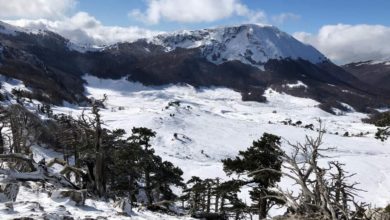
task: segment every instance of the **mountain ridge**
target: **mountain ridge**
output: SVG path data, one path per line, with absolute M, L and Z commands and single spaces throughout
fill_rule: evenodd
M 313 47 L 302 43 L 286 33 L 273 26 L 262 26 L 254 24 L 243 24 L 245 25 L 223 27 L 190 31 L 184 31 L 162 34 L 155 37 L 151 40 L 152 43 L 166 47 L 168 51 L 178 48 L 202 48 L 202 55 L 206 57 L 209 61 L 218 64 L 228 61 L 234 60 L 238 60 L 244 63 L 256 66 L 260 66 L 272 59 L 283 59 L 287 58 L 308 60 L 313 63 L 320 63 L 328 59 Z
M 356 62 L 347 64 L 342 66 L 343 69 L 349 72 L 362 81 L 366 82 L 371 85 L 383 89 L 387 90 L 387 92 L 390 92 L 390 60 L 371 60 L 367 61 Z
M 222 49 L 240 45 L 236 43 L 225 45 L 211 40 L 211 44 L 199 45 L 195 47 L 176 47 L 171 50 L 167 50 L 167 44 L 156 43 L 143 39 L 134 42 L 120 43 L 97 50 L 80 52 L 71 48 L 70 41 L 57 34 L 48 31 L 40 32 L 19 32 L 15 35 L 0 34 L 0 43 L 2 50 L 0 57 L 0 74 L 22 80 L 29 86 L 39 91 L 40 95 L 49 93 L 58 105 L 63 100 L 73 103 L 79 103 L 88 101 L 83 93 L 84 82 L 82 76 L 87 73 L 98 77 L 115 79 L 126 77 L 132 81 L 137 81 L 147 85 L 157 85 L 186 83 L 197 87 L 208 86 L 214 86 L 231 88 L 241 93 L 244 101 L 267 101 L 263 95 L 266 88 L 273 88 L 285 93 L 314 99 L 322 103 L 323 108 L 330 112 L 334 108 L 343 108 L 340 103 L 345 103 L 352 106 L 359 111 L 367 111 L 371 108 L 381 107 L 389 105 L 389 98 L 381 91 L 360 81 L 353 75 L 332 63 L 312 47 L 300 43 L 292 37 L 283 32 L 279 32 L 282 39 L 292 40 L 321 57 L 321 62 L 313 62 L 297 57 L 277 57 L 271 56 L 257 57 L 265 60 L 254 64 L 249 64 L 248 57 L 240 56 L 249 44 L 243 47 L 238 47 L 235 53 L 227 53 L 231 59 L 227 59 L 220 63 L 211 61 L 209 55 Z M 242 38 L 249 38 L 247 34 L 251 27 L 256 27 L 260 30 L 279 30 L 274 27 L 242 26 L 220 29 L 219 34 L 227 32 L 226 36 L 221 38 L 229 42 L 235 41 L 238 34 Z M 308 88 L 288 88 L 283 85 L 296 83 L 303 82 Z M 192 43 L 204 38 L 210 39 L 209 34 L 202 31 L 197 33 L 205 33 L 203 37 L 195 36 Z M 177 38 L 188 41 L 189 35 L 184 38 L 180 34 Z M 168 37 L 167 43 L 176 43 Z M 206 50 L 210 46 L 222 46 Z M 259 47 L 263 48 L 261 41 Z

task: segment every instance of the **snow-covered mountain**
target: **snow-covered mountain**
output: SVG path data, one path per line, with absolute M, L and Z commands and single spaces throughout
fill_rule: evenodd
M 303 59 L 315 63 L 319 63 L 327 60 L 327 58 L 311 46 L 303 44 L 291 36 L 275 27 L 271 26 L 265 26 L 253 24 L 246 25 L 223 27 L 212 29 L 208 29 L 192 31 L 183 31 L 163 34 L 153 38 L 152 42 L 156 44 L 162 45 L 169 51 L 179 48 L 201 48 L 203 56 L 213 63 L 220 64 L 227 61 L 237 60 L 250 65 L 261 66 L 271 59 Z
M 381 90 L 367 84 L 333 63 L 311 46 L 303 44 L 273 26 L 245 25 L 193 31 L 185 31 L 161 35 L 151 39 L 142 39 L 134 42 L 120 43 L 102 48 L 89 49 L 84 47 L 78 47 L 63 37 L 52 32 L 26 31 L 16 31 L 18 28 L 0 22 L 0 26 L 4 31 L 0 35 L 0 46 L 2 51 L 0 71 L 7 76 L 20 79 L 40 93 L 40 97 L 48 97 L 57 104 L 63 101 L 75 103 L 85 102 L 82 76 L 86 73 L 104 78 L 116 78 L 127 77 L 131 81 L 136 81 L 147 85 L 186 84 L 198 87 L 214 86 L 231 88 L 241 93 L 243 100 L 258 101 L 267 101 L 263 93 L 270 88 L 296 96 L 314 99 L 320 103 L 323 109 L 330 111 L 334 108 L 343 108 L 339 103 L 345 103 L 360 111 L 368 111 L 373 107 L 382 107 L 387 105 L 389 95 Z M 284 87 L 285 84 L 294 84 L 301 82 L 306 85 L 305 89 Z

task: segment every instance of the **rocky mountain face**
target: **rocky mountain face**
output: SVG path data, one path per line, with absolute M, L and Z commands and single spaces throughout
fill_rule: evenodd
M 362 81 L 374 86 L 390 91 L 390 61 L 367 61 L 363 62 L 359 62 L 347 64 L 343 66 L 344 67 L 342 68 L 351 73 Z
M 31 32 L 0 23 L 0 74 L 22 80 L 32 89 L 36 96 L 49 99 L 56 104 L 66 101 L 76 103 L 85 103 L 83 81 L 81 76 L 87 73 L 102 78 L 111 78 L 115 79 L 123 77 L 149 85 L 156 85 L 186 83 L 197 87 L 214 86 L 231 88 L 241 93 L 243 100 L 266 101 L 263 94 L 266 89 L 270 88 L 296 96 L 312 98 L 320 102 L 323 109 L 331 112 L 335 108 L 345 110 L 345 103 L 359 111 L 368 111 L 373 107 L 388 106 L 390 102 L 389 95 L 382 90 L 362 82 L 344 69 L 333 64 L 324 56 L 312 47 L 299 42 L 292 37 L 274 27 L 253 25 L 247 25 L 159 35 L 152 39 L 142 39 L 134 42 L 117 44 L 97 50 L 91 50 L 74 46 L 66 39 L 52 32 L 40 31 Z
M 171 33 L 158 36 L 152 40 L 152 43 L 164 46 L 168 52 L 180 48 L 201 48 L 202 56 L 206 58 L 212 63 L 219 64 L 229 61 L 237 60 L 243 63 L 262 68 L 265 63 L 272 59 L 284 59 L 288 58 L 296 60 L 303 59 L 315 63 L 320 63 L 327 60 L 327 58 L 311 46 L 302 44 L 291 36 L 272 26 L 262 26 L 251 24 L 247 25 L 192 31 L 184 31 Z

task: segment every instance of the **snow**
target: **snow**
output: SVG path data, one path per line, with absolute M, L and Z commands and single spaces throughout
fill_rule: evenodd
M 29 92 L 33 92 L 30 88 L 26 87 L 22 81 L 12 78 L 7 77 L 0 74 L 0 80 L 1 86 L 0 91 L 4 96 L 8 97 L 12 97 L 14 98 L 0 102 L 3 105 L 16 104 L 17 102 L 15 99 L 14 95 L 12 94 L 12 90 L 20 90 Z M 25 107 L 32 111 L 35 111 L 38 104 L 42 105 L 42 103 L 36 100 L 29 100 L 29 102 L 25 103 Z
M 21 32 L 31 34 L 37 34 L 43 35 L 41 34 L 46 34 L 46 30 L 31 28 L 25 28 L 14 26 L 4 22 L 0 21 L 0 34 L 11 35 L 15 36 L 16 35 Z
M 134 207 L 131 217 L 119 214 L 114 207 L 114 202 L 112 201 L 106 202 L 87 199 L 84 206 L 76 206 L 73 201 L 71 201 L 67 198 L 56 198 L 39 189 L 39 187 L 33 183 L 29 183 L 34 187 L 21 186 L 19 192 L 18 196 L 14 204 L 14 211 L 6 211 L 5 203 L 0 203 L 0 215 L 2 220 L 14 219 L 21 217 L 31 217 L 35 219 L 63 219 L 63 216 L 71 216 L 77 219 L 91 218 L 96 219 L 102 218 L 113 219 L 145 220 L 146 219 L 155 219 L 174 220 L 180 217 L 156 213 L 150 211 L 140 210 Z M 191 219 L 187 217 L 182 217 L 180 219 Z
M 336 160 L 346 164 L 346 170 L 352 173 L 357 173 L 352 180 L 362 183 L 358 186 L 366 191 L 361 192 L 359 200 L 369 202 L 376 206 L 386 206 L 390 201 L 390 162 L 390 142 L 380 142 L 374 138 L 375 126 L 360 121 L 368 116 L 351 110 L 338 116 L 330 114 L 318 108 L 319 103 L 311 99 L 296 97 L 269 89 L 266 90 L 267 103 L 243 102 L 239 93 L 226 88 L 195 88 L 191 86 L 168 85 L 152 87 L 128 81 L 124 78 L 119 80 L 100 79 L 86 74 L 86 96 L 97 98 L 102 98 L 105 93 L 109 97 L 105 107 L 101 112 L 105 125 L 110 128 L 123 128 L 129 133 L 134 126 L 149 127 L 158 133 L 152 143 L 158 155 L 183 169 L 185 181 L 192 176 L 228 179 L 222 169 L 221 159 L 236 156 L 239 150 L 244 150 L 251 145 L 252 141 L 261 137 L 264 132 L 272 133 L 283 137 L 282 146 L 288 153 L 290 149 L 286 142 L 303 142 L 305 135 L 315 136 L 316 132 L 308 129 L 283 124 L 284 120 L 301 121 L 303 125 L 312 124 L 317 125 L 317 121 L 320 117 L 327 129 L 324 139 L 324 147 L 332 147 L 336 149 L 328 153 L 329 157 L 321 160 L 321 164 L 326 164 L 327 161 Z M 14 208 L 14 214 L 4 211 L 4 204 L 0 204 L 0 215 L 5 219 L 21 216 L 69 213 L 78 218 L 103 216 L 109 219 L 126 219 L 126 217 L 117 215 L 117 211 L 112 201 L 108 202 L 87 200 L 85 207 L 78 207 L 66 199 L 50 198 L 45 192 L 22 186 Z M 140 210 L 134 208 L 131 219 L 185 219 L 185 217 L 176 217 Z M 35 145 L 32 149 L 35 160 L 61 157 L 60 153 Z M 82 112 L 83 108 L 72 105 L 54 107 L 55 113 L 64 113 L 76 116 Z M 23 87 L 19 81 L 2 82 L 8 91 L 16 86 Z M 279 186 L 285 189 L 292 189 L 291 180 L 283 179 Z M 30 202 L 39 202 L 45 211 L 29 211 L 34 205 Z M 240 196 L 248 201 L 248 189 L 243 189 Z M 352 134 L 365 134 L 362 136 L 342 137 L 345 132 Z M 61 166 L 51 168 L 53 172 L 60 172 Z M 273 210 L 272 214 L 280 214 L 284 210 Z M 174 101 L 179 101 L 179 105 L 168 105 Z
M 13 89 L 18 90 L 30 91 L 31 93 L 31 90 L 26 87 L 22 81 L 4 76 L 2 75 L 0 75 L 1 89 L 4 93 L 5 92 L 11 93 Z
M 142 126 L 154 129 L 157 133 L 154 144 L 157 153 L 164 158 L 183 168 L 185 180 L 194 175 L 204 178 L 213 177 L 227 178 L 222 169 L 221 159 L 234 156 L 241 150 L 245 150 L 254 139 L 260 138 L 264 131 L 284 137 L 283 148 L 288 149 L 286 141 L 295 142 L 304 140 L 305 134 L 314 136 L 316 132 L 299 127 L 283 125 L 282 121 L 290 119 L 294 122 L 299 120 L 306 124 L 317 124 L 317 120 L 321 118 L 328 132 L 324 138 L 324 147 L 336 147 L 323 162 L 330 160 L 338 160 L 346 164 L 346 169 L 352 173 L 357 173 L 353 180 L 361 182 L 360 188 L 367 190 L 361 193 L 361 200 L 380 206 L 386 205 L 390 200 L 390 165 L 388 161 L 390 153 L 390 142 L 380 142 L 374 138 L 375 126 L 361 122 L 367 115 L 353 111 L 337 116 L 325 112 L 318 108 L 318 102 L 305 98 L 298 98 L 269 89 L 265 92 L 268 103 L 243 102 L 239 93 L 225 88 L 196 88 L 189 86 L 179 86 L 173 85 L 157 87 L 147 87 L 137 83 L 129 82 L 124 79 L 118 80 L 104 80 L 89 76 L 83 78 L 89 83 L 86 87 L 89 95 L 96 98 L 102 98 L 104 93 L 108 95 L 107 109 L 101 111 L 106 126 L 113 128 L 123 128 L 129 132 L 133 126 Z M 82 109 L 78 108 L 56 107 L 55 112 L 70 112 L 74 115 L 80 114 Z M 352 134 L 370 133 L 361 137 L 342 137 L 345 132 Z M 180 105 L 166 108 L 171 101 L 180 101 Z M 284 187 L 290 187 L 286 179 L 280 184 Z M 173 138 L 175 133 L 179 134 L 177 139 Z
M 390 65 L 390 61 L 386 58 L 387 59 L 375 60 L 367 61 L 358 63 L 356 66 L 369 65 L 381 65 L 379 64 L 386 65 Z
M 304 59 L 314 63 L 319 63 L 328 59 L 311 46 L 303 44 L 288 34 L 272 26 L 262 26 L 254 24 L 238 26 L 223 27 L 212 29 L 208 29 L 193 31 L 183 31 L 164 34 L 158 36 L 152 39 L 151 42 L 165 46 L 168 52 L 177 48 L 201 48 L 204 56 L 210 61 L 219 64 L 228 61 L 237 60 L 263 69 L 263 64 L 272 59 Z
M 297 81 L 297 83 L 293 84 L 287 84 L 282 86 L 286 87 L 285 86 L 292 89 L 295 88 L 308 88 L 308 86 L 302 82 L 301 81 Z
M 18 31 L 19 32 L 23 31 L 22 29 L 8 24 L 0 21 L 0 34 L 12 35 L 16 35 Z
M 104 50 L 105 46 L 92 45 L 88 44 L 79 44 L 72 42 L 68 42 L 67 46 L 69 50 L 74 51 L 76 51 L 82 53 L 91 52 L 95 52 Z

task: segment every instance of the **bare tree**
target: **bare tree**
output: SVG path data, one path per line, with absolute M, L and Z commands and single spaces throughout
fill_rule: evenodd
M 16 153 L 21 153 L 30 154 L 30 147 L 39 137 L 42 132 L 42 128 L 44 128 L 41 123 L 41 121 L 38 116 L 30 112 L 22 106 L 18 104 L 9 106 L 7 110 L 12 136 L 12 143 L 11 152 Z
M 352 219 L 357 219 L 362 214 L 361 209 L 364 208 L 364 204 L 359 204 L 354 200 L 359 190 L 356 187 L 357 183 L 349 183 L 349 179 L 354 174 L 348 175 L 343 168 L 343 164 L 336 162 L 329 162 L 326 168 L 319 166 L 319 159 L 326 157 L 325 153 L 334 149 L 322 147 L 324 130 L 320 122 L 317 137 L 306 137 L 304 143 L 299 143 L 293 144 L 288 142 L 292 150 L 291 154 L 283 152 L 282 158 L 284 162 L 282 171 L 267 169 L 261 169 L 254 172 L 259 172 L 270 171 L 280 173 L 284 176 L 293 180 L 299 187 L 299 193 L 294 193 L 277 188 L 280 194 L 276 195 L 269 195 L 268 197 L 278 198 L 284 201 L 288 207 L 290 213 L 301 215 L 316 215 L 322 216 L 326 219 L 330 219 L 334 220 L 343 219 L 347 220 Z

